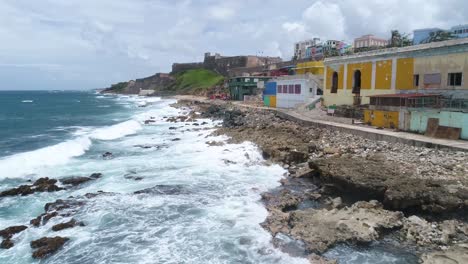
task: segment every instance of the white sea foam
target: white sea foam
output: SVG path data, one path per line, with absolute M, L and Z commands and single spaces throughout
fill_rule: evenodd
M 101 140 L 113 140 L 126 136 L 134 134 L 137 132 L 142 129 L 142 125 L 138 122 L 134 120 L 131 120 L 124 122 L 108 127 L 97 129 L 90 134 L 90 137 L 94 139 Z
M 75 157 L 83 155 L 92 146 L 92 140 L 115 140 L 129 135 L 134 134 L 142 128 L 141 124 L 134 119 L 111 126 L 102 128 L 93 129 L 81 127 L 73 127 L 78 129 L 73 133 L 76 138 L 54 145 L 31 151 L 13 155 L 0 159 L 0 180 L 7 178 L 18 178 L 35 174 L 41 175 L 42 170 L 56 166 L 65 164 Z
M 145 101 L 148 103 L 152 103 L 159 102 L 161 101 L 161 98 L 157 97 L 147 97 L 146 99 L 145 97 Z
M 0 179 L 11 178 L 16 178 L 36 173 L 40 171 L 41 169 L 67 163 L 70 158 L 83 155 L 91 146 L 91 140 L 87 137 L 81 137 L 67 141 L 51 146 L 28 152 L 18 154 L 0 159 Z
M 35 101 L 31 100 L 23 100 L 20 102 L 25 103 L 32 103 Z

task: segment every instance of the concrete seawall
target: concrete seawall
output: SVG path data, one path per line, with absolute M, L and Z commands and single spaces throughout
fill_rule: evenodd
M 372 140 L 385 141 L 393 143 L 401 143 L 417 147 L 422 147 L 449 150 L 461 151 L 468 152 L 468 141 L 459 141 L 440 139 L 431 138 L 421 135 L 402 132 L 398 132 L 382 130 L 378 130 L 374 128 L 357 126 L 318 120 L 307 120 L 306 118 L 295 113 L 291 113 L 286 110 L 276 109 L 277 114 L 282 118 L 308 126 L 314 127 L 331 129 L 367 138 Z
M 451 140 L 432 138 L 422 135 L 405 132 L 398 132 L 386 130 L 379 130 L 372 127 L 360 126 L 312 119 L 291 111 L 284 109 L 261 107 L 243 104 L 242 102 L 233 102 L 236 106 L 240 107 L 265 110 L 275 112 L 282 118 L 299 123 L 305 126 L 308 126 L 329 129 L 347 133 L 378 141 L 384 141 L 392 143 L 400 143 L 417 147 L 422 147 L 445 150 L 468 152 L 468 141 L 456 140 Z M 214 102 L 205 98 L 189 96 L 175 96 L 179 100 L 195 101 L 203 103 L 213 104 Z M 226 102 L 218 102 L 223 104 Z

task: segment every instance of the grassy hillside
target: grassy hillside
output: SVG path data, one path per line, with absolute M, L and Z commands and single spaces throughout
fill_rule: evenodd
M 116 92 L 122 91 L 127 87 L 128 83 L 129 82 L 119 82 L 121 83 L 114 84 L 108 89 L 112 91 L 118 91 Z
M 179 73 L 174 75 L 175 81 L 171 88 L 178 93 L 186 93 L 195 94 L 202 93 L 206 90 L 214 86 L 223 84 L 224 77 L 212 71 L 203 69 L 195 69 Z

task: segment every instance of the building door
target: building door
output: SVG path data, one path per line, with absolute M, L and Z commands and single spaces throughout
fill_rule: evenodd
M 353 84 L 353 88 L 352 93 L 359 95 L 360 94 L 361 86 L 361 72 L 360 70 L 356 70 L 354 73 Z
M 338 87 L 338 73 L 336 72 L 333 73 L 332 82 L 331 93 L 337 93 Z

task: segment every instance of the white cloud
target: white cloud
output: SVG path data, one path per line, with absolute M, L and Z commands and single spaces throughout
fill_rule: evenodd
M 229 20 L 233 18 L 235 14 L 235 10 L 232 8 L 224 6 L 215 6 L 210 8 L 209 9 L 209 13 L 210 17 L 216 20 Z
M 361 35 L 371 33 L 388 38 L 392 29 L 410 33 L 414 28 L 429 27 L 449 27 L 453 25 L 468 23 L 468 2 L 463 0 L 296 0 L 287 2 L 283 0 L 226 0 L 222 2 L 211 0 L 99 0 L 42 0 L 2 0 L 0 4 L 0 66 L 5 74 L 0 73 L 3 81 L 9 83 L 9 89 L 20 82 L 11 76 L 30 76 L 28 80 L 22 80 L 20 88 L 28 89 L 29 84 L 50 88 L 87 88 L 104 87 L 114 82 L 146 76 L 159 71 L 169 71 L 173 62 L 185 62 L 201 60 L 204 52 L 211 51 L 229 55 L 248 54 L 280 55 L 287 59 L 292 56 L 294 41 L 315 37 L 351 40 Z M 52 83 L 47 82 L 52 78 L 42 78 L 45 68 L 56 80 Z
M 317 1 L 305 10 L 302 16 L 303 18 L 303 23 L 307 26 L 307 30 L 316 36 L 329 39 L 343 39 L 346 37 L 345 30 L 345 19 L 340 7 L 337 3 Z

